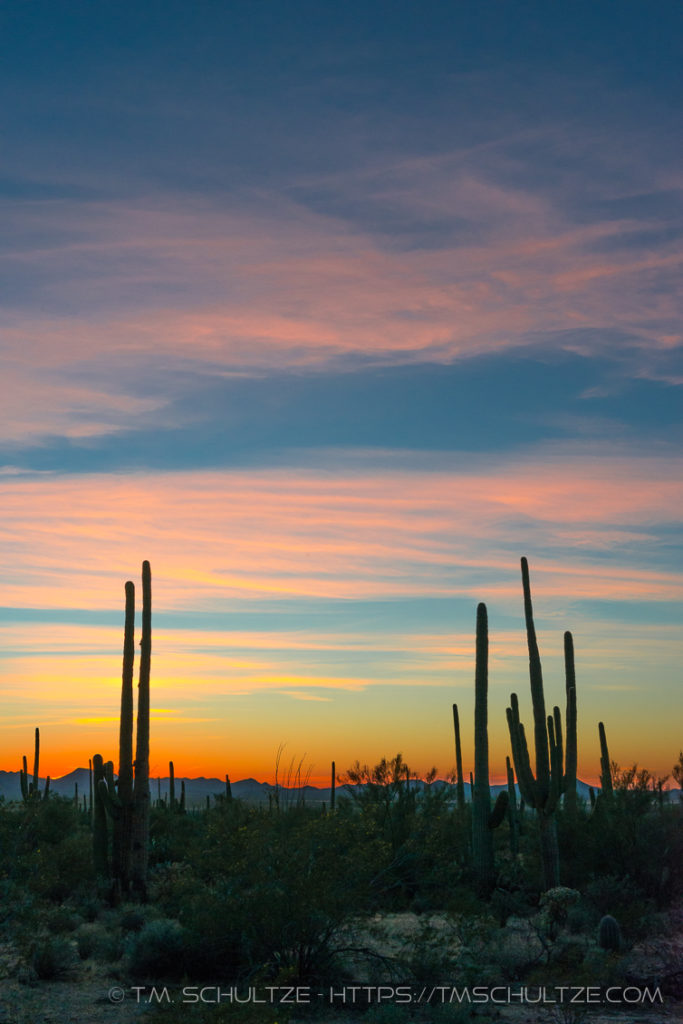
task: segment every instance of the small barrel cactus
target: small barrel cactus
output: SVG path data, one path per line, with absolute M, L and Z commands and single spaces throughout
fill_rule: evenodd
M 620 928 L 615 918 L 610 915 L 604 915 L 599 923 L 598 930 L 598 944 L 602 949 L 610 951 L 616 951 L 620 948 L 621 942 Z

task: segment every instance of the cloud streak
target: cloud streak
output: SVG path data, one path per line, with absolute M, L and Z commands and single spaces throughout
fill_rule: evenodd
M 141 372 L 154 378 L 153 366 L 207 374 L 311 371 L 363 361 L 392 366 L 426 360 L 441 363 L 522 348 L 546 358 L 550 351 L 573 350 L 588 358 L 600 350 L 633 376 L 661 373 L 661 360 L 680 348 L 680 306 L 675 287 L 683 254 L 679 236 L 653 249 L 634 232 L 655 229 L 660 221 L 637 216 L 575 224 L 554 197 L 466 172 L 452 159 L 395 167 L 389 195 L 377 195 L 374 178 L 362 181 L 370 206 L 411 213 L 418 223 L 428 216 L 446 224 L 438 246 L 386 246 L 381 230 L 367 230 L 339 210 L 332 213 L 308 208 L 303 199 L 248 195 L 243 209 L 181 199 L 130 203 L 33 202 L 16 204 L 15 244 L 6 243 L 2 264 L 16 278 L 15 305 L 5 313 L 3 370 L 10 400 L 2 429 L 18 442 L 51 434 L 85 436 L 142 424 L 157 409 L 161 428 L 169 394 L 139 394 L 132 382 Z M 28 292 L 28 280 L 37 281 L 44 313 L 36 318 L 35 282 Z M 40 243 L 27 241 L 40 225 Z M 595 251 L 609 243 L 609 254 Z
M 675 458 L 630 455 L 615 449 L 576 455 L 556 448 L 504 463 L 436 470 L 337 473 L 333 477 L 316 470 L 257 470 L 69 478 L 8 476 L 2 480 L 5 602 L 16 607 L 100 607 L 131 571 L 131 537 L 156 567 L 159 607 L 174 608 L 262 598 L 323 597 L 330 599 L 470 594 L 481 590 L 484 569 L 488 588 L 502 597 L 518 585 L 506 582 L 521 550 L 536 556 L 539 593 L 546 594 L 662 600 L 682 598 L 683 577 L 670 564 L 654 531 L 675 523 L 683 500 L 683 476 Z

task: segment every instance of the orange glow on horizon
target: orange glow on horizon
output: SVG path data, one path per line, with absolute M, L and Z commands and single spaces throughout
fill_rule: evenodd
M 155 622 L 153 648 L 153 755 L 161 775 L 170 757 L 182 774 L 270 777 L 279 743 L 306 754 L 317 778 L 333 755 L 339 766 L 393 756 L 398 750 L 422 773 L 435 763 L 446 775 L 454 761 L 448 720 L 453 699 L 471 714 L 475 603 L 484 598 L 490 608 L 492 776 L 503 774 L 508 748 L 503 711 L 513 688 L 524 704 L 528 693 L 518 562 L 509 554 L 513 540 L 524 551 L 530 535 L 541 553 L 528 550 L 549 703 L 562 703 L 561 632 L 568 627 L 576 631 L 580 727 L 588 751 L 580 762 L 588 779 L 597 773 L 596 723 L 605 719 L 620 764 L 635 760 L 662 775 L 674 762 L 680 743 L 669 714 L 681 641 L 675 624 L 598 621 L 580 610 L 582 600 L 662 602 L 683 599 L 683 571 L 639 557 L 633 538 L 646 538 L 652 522 L 670 523 L 683 505 L 683 473 L 673 473 L 671 459 L 611 452 L 566 456 L 553 447 L 504 467 L 486 461 L 477 469 L 355 471 L 331 477 L 320 471 L 245 470 L 54 478 L 4 477 L 4 603 L 16 609 L 43 609 L 35 621 L 6 622 L 0 629 L 3 657 L 3 760 L 8 771 L 30 753 L 32 726 L 41 726 L 45 771 L 64 774 L 99 751 L 113 759 L 120 690 L 122 627 L 70 621 L 94 612 L 122 623 L 123 582 L 139 569 L 131 559 L 131 537 L 144 538 L 144 556 L 152 561 L 154 612 L 175 613 L 177 628 Z M 324 598 L 352 605 L 367 598 L 395 603 L 396 611 L 378 631 L 360 624 L 336 632 L 333 612 L 313 629 L 297 603 Z M 401 618 L 401 599 L 445 597 L 472 604 L 467 626 L 442 631 Z M 258 607 L 264 599 L 292 614 L 289 628 L 236 628 L 231 616 Z M 211 613 L 226 629 L 184 627 L 182 615 Z M 662 691 L 652 692 L 635 673 L 639 664 L 662 679 Z M 572 550 L 572 559 L 548 556 L 556 548 Z M 595 550 L 627 559 L 590 557 Z

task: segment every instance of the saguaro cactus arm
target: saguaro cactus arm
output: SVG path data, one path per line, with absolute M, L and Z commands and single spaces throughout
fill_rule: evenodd
M 511 704 L 506 712 L 516 775 L 521 795 L 529 806 L 536 807 L 535 781 L 533 777 L 525 734 L 524 727 L 520 720 L 517 694 L 511 693 Z
M 510 830 L 510 838 L 511 852 L 515 858 L 518 851 L 519 823 L 518 819 L 516 793 L 514 775 L 509 755 L 506 762 L 508 801 L 508 814 Z
M 555 810 L 563 788 L 563 758 L 562 727 L 559 707 L 555 707 L 553 716 L 549 716 L 547 721 L 550 750 L 550 758 L 551 768 L 549 792 L 544 811 L 548 816 Z

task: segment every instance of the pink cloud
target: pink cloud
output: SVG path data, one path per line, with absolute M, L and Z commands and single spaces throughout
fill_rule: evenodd
M 30 479 L 15 475 L 2 478 L 5 602 L 10 605 L 55 607 L 116 605 L 123 582 L 146 556 L 157 569 L 158 601 L 167 608 L 239 599 L 303 596 L 347 598 L 480 593 L 482 572 L 499 577 L 486 586 L 495 594 L 519 589 L 515 569 L 511 575 L 510 548 L 536 555 L 537 588 L 547 594 L 681 598 L 683 575 L 674 568 L 654 568 L 632 559 L 634 533 L 648 535 L 656 524 L 675 522 L 683 503 L 683 472 L 664 457 L 629 456 L 615 450 L 576 456 L 551 448 L 530 458 L 474 470 L 351 472 L 333 477 L 314 471 L 263 470 Z M 619 552 L 619 568 L 592 559 L 594 548 Z M 571 549 L 572 560 L 547 557 L 546 551 Z
M 48 203 L 21 206 L 22 217 L 54 232 L 54 244 L 9 254 L 31 273 L 38 270 L 49 282 L 43 306 L 56 312 L 40 315 L 16 310 L 4 318 L 3 371 L 9 394 L 17 396 L 2 425 L 26 436 L 82 430 L 85 434 L 117 430 L 116 411 L 127 391 L 125 371 L 141 360 L 163 360 L 171 366 L 230 372 L 288 367 L 312 368 L 354 353 L 396 364 L 426 358 L 444 362 L 532 343 L 562 346 L 562 332 L 572 328 L 627 332 L 639 345 L 645 367 L 650 349 L 681 345 L 679 300 L 675 274 L 683 255 L 673 243 L 654 254 L 619 245 L 621 237 L 645 223 L 625 220 L 575 226 L 545 197 L 493 183 L 448 160 L 418 167 L 398 168 L 386 196 L 402 211 L 447 219 L 463 213 L 475 228 L 465 244 L 456 237 L 440 249 L 387 247 L 382 237 L 293 203 L 261 197 L 243 210 L 210 209 L 206 204 L 173 201 L 131 205 Z M 75 388 L 68 373 L 84 362 L 107 383 Z M 595 244 L 612 242 L 610 256 L 595 255 Z M 149 410 L 137 400 L 129 411 L 133 417 Z M 42 410 L 31 419 L 24 410 L 29 406 Z

